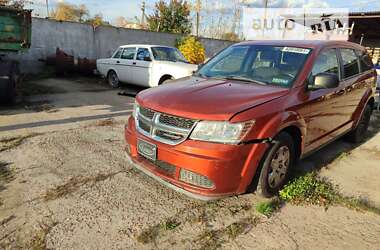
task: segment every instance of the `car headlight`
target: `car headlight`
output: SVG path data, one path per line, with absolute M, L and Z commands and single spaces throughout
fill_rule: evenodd
M 137 113 L 139 108 L 139 104 L 135 101 L 134 105 L 133 106 L 133 111 L 132 116 L 135 118 L 137 118 Z
M 207 141 L 228 144 L 237 144 L 241 142 L 248 133 L 255 123 L 255 120 L 239 123 L 232 123 L 225 121 L 220 122 L 218 121 L 202 121 L 198 123 L 191 134 L 190 139 L 203 141 Z

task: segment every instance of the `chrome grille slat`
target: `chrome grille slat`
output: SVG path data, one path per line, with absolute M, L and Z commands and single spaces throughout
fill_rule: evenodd
M 138 131 L 144 135 L 153 139 L 160 142 L 171 145 L 176 145 L 182 142 L 187 139 L 197 122 L 196 120 L 189 119 L 170 115 L 154 111 L 143 107 L 138 107 L 136 114 L 136 126 Z

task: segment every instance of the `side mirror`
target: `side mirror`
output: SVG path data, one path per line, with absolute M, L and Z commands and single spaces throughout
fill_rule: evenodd
M 145 58 L 144 56 L 144 61 L 152 61 L 150 57 L 151 56 L 146 56 Z
M 330 89 L 335 88 L 339 86 L 339 79 L 337 75 L 328 73 L 319 73 L 321 74 L 317 74 L 314 78 L 314 82 L 313 83 L 308 85 L 308 89 L 312 90 L 325 89 Z

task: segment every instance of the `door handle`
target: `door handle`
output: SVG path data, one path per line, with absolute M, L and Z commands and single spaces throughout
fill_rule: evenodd
M 115 62 L 119 64 L 121 62 L 119 61 Z
M 136 65 L 136 62 L 133 62 L 133 65 Z

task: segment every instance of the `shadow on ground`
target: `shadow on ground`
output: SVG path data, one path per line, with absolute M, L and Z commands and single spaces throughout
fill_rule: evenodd
M 370 125 L 369 130 L 363 143 L 358 144 L 354 144 L 347 142 L 342 138 L 336 141 L 331 143 L 304 159 L 299 162 L 297 166 L 297 173 L 300 174 L 313 171 L 318 170 L 324 167 L 338 158 L 348 154 L 353 150 L 361 145 L 365 143 L 377 135 L 380 131 L 380 111 L 374 111 L 372 116 Z

